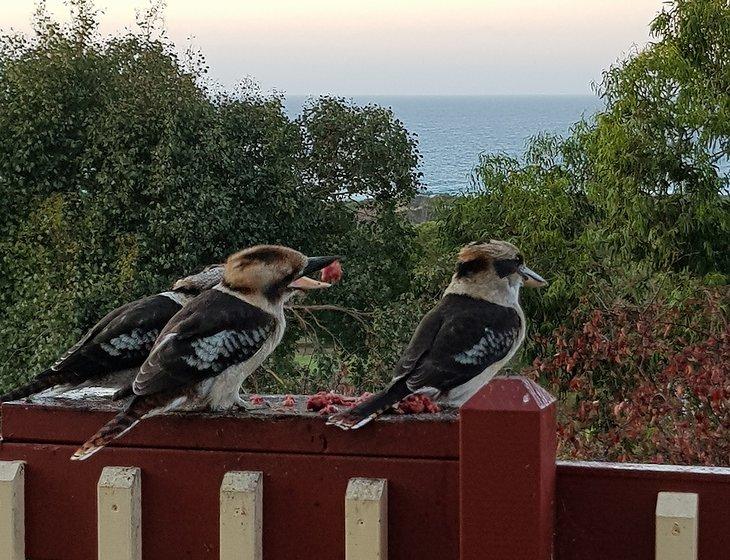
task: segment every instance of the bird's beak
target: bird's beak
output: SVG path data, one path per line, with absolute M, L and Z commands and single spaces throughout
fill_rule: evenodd
M 294 289 L 306 290 L 328 288 L 332 285 L 330 283 L 318 281 L 308 277 L 307 275 L 318 271 L 338 260 L 342 260 L 342 256 L 320 256 L 316 257 L 308 257 L 306 265 L 299 276 L 287 286 Z
M 523 277 L 524 281 L 524 286 L 537 288 L 542 287 L 548 284 L 548 282 L 538 274 L 525 265 L 520 265 L 518 269 L 519 274 Z

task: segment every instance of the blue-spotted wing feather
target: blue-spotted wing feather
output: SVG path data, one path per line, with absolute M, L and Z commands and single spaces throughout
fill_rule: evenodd
M 453 359 L 458 363 L 465 365 L 480 365 L 485 367 L 494 362 L 501 360 L 510 350 L 517 340 L 519 333 L 519 329 L 514 328 L 502 331 L 498 331 L 490 326 L 485 326 L 481 338 L 471 347 L 455 354 Z
M 155 295 L 126 304 L 106 315 L 52 366 L 51 370 L 72 372 L 82 379 L 140 365 L 147 356 L 156 338 L 164 326 L 182 306 L 162 295 Z
M 222 372 L 234 360 L 244 361 L 253 355 L 261 346 L 264 340 L 270 335 L 272 330 L 269 325 L 263 325 L 247 330 L 226 329 L 212 335 L 194 340 L 190 343 L 190 352 L 181 358 L 185 363 L 202 371 L 207 370 L 217 373 Z

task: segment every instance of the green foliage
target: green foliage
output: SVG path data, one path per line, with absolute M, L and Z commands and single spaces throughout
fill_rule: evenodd
M 538 136 L 529 142 L 523 161 L 499 155 L 484 155 L 474 174 L 475 192 L 446 205 L 438 215 L 438 235 L 451 250 L 471 239 L 493 237 L 514 240 L 523 250 L 532 266 L 552 280 L 549 288 L 539 294 L 525 294 L 528 314 L 544 334 L 561 324 L 583 294 L 593 292 L 596 298 L 614 296 L 640 299 L 643 287 L 655 274 L 688 272 L 716 284 L 725 283 L 730 269 L 730 202 L 728 184 L 730 148 L 730 10 L 726 2 L 705 0 L 679 1 L 665 8 L 651 26 L 657 41 L 606 72 L 598 90 L 606 105 L 594 118 L 576 123 L 569 138 Z
M 586 165 L 580 168 L 581 184 L 608 226 L 602 232 L 615 247 L 622 247 L 624 255 L 635 259 L 648 259 L 660 268 L 687 269 L 700 273 L 716 270 L 726 272 L 730 267 L 730 208 L 728 176 L 730 149 L 730 10 L 726 2 L 715 0 L 680 0 L 668 6 L 653 22 L 652 29 L 658 41 L 640 53 L 605 73 L 600 92 L 608 105 L 606 111 L 599 115 L 593 127 L 585 127 L 577 132 L 577 139 L 585 153 L 582 158 Z
M 378 107 L 356 107 L 341 99 L 313 99 L 297 121 L 286 116 L 279 96 L 265 96 L 249 85 L 229 94 L 214 93 L 205 87 L 205 62 L 197 55 L 181 58 L 155 26 L 155 10 L 140 19 L 140 30 L 102 38 L 91 1 L 72 1 L 73 21 L 64 27 L 49 18 L 40 4 L 33 37 L 5 35 L 0 38 L 0 285 L 0 389 L 42 369 L 104 313 L 126 301 L 166 288 L 171 280 L 254 243 L 284 243 L 312 254 L 342 253 L 350 257 L 345 287 L 331 290 L 336 302 L 366 310 L 409 289 L 412 228 L 394 209 L 416 193 L 419 185 L 415 168 L 419 157 L 413 139 L 389 111 Z M 317 331 L 334 330 L 353 350 L 363 346 L 364 334 L 360 323 L 322 315 Z M 289 351 L 303 332 L 294 327 L 275 362 L 280 376 L 300 374 Z M 366 220 L 359 217 L 351 198 L 372 198 Z

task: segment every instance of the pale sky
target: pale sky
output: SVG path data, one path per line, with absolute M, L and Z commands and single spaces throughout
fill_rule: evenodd
M 601 71 L 635 47 L 648 42 L 648 23 L 661 8 L 662 0 L 212 0 L 168 0 L 165 20 L 169 36 L 181 50 L 192 44 L 206 56 L 212 77 L 226 88 L 247 77 L 255 79 L 266 90 L 274 89 L 290 94 L 372 95 L 377 94 L 589 94 L 591 81 L 600 79 Z M 96 5 L 104 10 L 102 32 L 112 32 L 134 24 L 135 10 L 147 6 L 144 0 L 98 0 Z M 34 6 L 33 0 L 0 0 L 0 27 L 28 30 Z M 61 16 L 67 13 L 61 0 L 48 0 L 50 11 Z

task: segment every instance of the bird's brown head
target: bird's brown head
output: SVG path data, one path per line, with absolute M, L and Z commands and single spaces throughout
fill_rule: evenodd
M 341 258 L 340 256 L 308 257 L 296 250 L 281 245 L 258 245 L 238 252 L 230 256 L 225 264 L 224 283 L 230 288 L 243 293 L 262 293 L 271 303 L 288 299 L 295 291 L 327 288 L 331 284 L 311 279 L 308 275 L 318 271 Z
M 206 267 L 201 271 L 195 274 L 178 279 L 173 283 L 172 290 L 188 294 L 196 295 L 206 290 L 212 289 L 216 285 L 222 281 L 224 270 L 224 263 L 218 263 Z
M 505 241 L 491 240 L 487 242 L 473 242 L 463 247 L 459 253 L 455 278 L 479 284 L 485 284 L 499 282 L 505 283 L 510 286 L 542 287 L 548 282 L 538 274 L 526 266 L 523 256 L 515 245 Z

